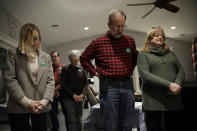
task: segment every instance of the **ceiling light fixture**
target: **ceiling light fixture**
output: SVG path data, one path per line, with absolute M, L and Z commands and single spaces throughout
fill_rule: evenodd
M 185 36 L 185 34 L 181 34 L 178 36 L 183 37 Z
M 177 28 L 174 26 L 171 27 L 172 31 L 173 30 Z
M 60 25 L 54 24 L 52 25 L 50 26 L 52 27 L 58 27 Z
M 89 29 L 88 25 L 87 27 L 84 27 L 85 32 L 86 31 L 89 30 Z

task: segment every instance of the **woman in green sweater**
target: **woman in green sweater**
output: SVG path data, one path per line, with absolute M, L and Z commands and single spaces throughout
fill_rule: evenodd
M 143 81 L 142 89 L 143 99 L 143 108 L 145 112 L 145 118 L 147 126 L 147 131 L 163 131 L 164 129 L 167 131 L 182 131 L 182 126 L 181 112 L 183 109 L 183 105 L 180 93 L 182 88 L 181 85 L 184 79 L 184 71 L 174 52 L 170 51 L 168 45 L 164 44 L 165 38 L 164 30 L 160 27 L 153 27 L 147 34 L 144 47 L 138 56 L 137 66 L 138 66 L 139 73 Z

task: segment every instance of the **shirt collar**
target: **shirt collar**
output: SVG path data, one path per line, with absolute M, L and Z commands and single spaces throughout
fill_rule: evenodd
M 81 69 L 81 65 L 78 65 L 75 67 L 70 64 L 70 67 L 73 69 Z
M 108 30 L 107 35 L 110 39 L 117 40 L 121 39 L 123 36 L 123 35 L 119 38 L 117 38 L 113 37 L 110 31 L 109 32 Z
M 57 68 L 60 67 L 60 62 L 58 65 L 52 64 L 53 68 Z

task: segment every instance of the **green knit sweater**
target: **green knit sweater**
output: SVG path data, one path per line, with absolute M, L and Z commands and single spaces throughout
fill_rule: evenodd
M 185 76 L 184 71 L 180 63 L 175 54 L 171 51 L 165 51 L 162 47 L 158 48 L 153 47 L 149 45 L 150 52 L 146 52 L 144 51 L 139 53 L 137 61 L 138 70 L 143 82 L 142 87 L 142 92 L 143 98 L 142 96 L 143 107 L 145 110 L 154 111 L 163 111 L 182 110 L 183 106 L 180 94 L 176 95 L 170 95 L 168 92 L 171 81 L 180 85 L 181 85 L 183 81 Z

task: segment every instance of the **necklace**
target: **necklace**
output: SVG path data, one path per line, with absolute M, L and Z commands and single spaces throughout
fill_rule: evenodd
M 160 57 L 155 55 L 155 59 L 161 63 L 162 64 L 166 63 L 167 62 L 167 58 L 163 56 L 161 57 L 160 55 Z

